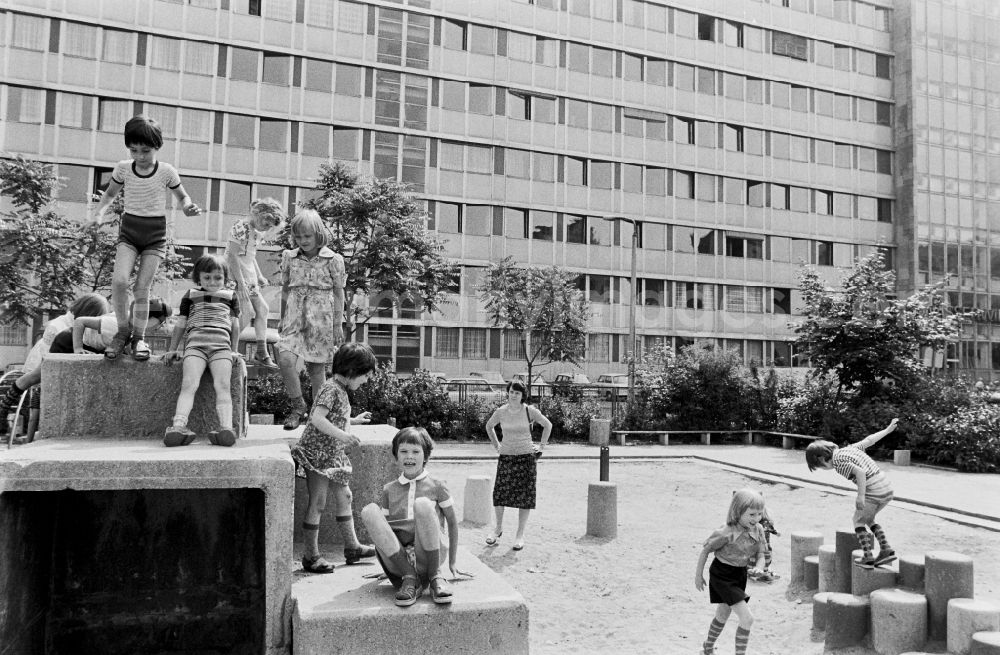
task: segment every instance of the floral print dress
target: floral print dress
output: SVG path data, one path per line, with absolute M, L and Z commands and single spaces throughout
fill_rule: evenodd
M 311 363 L 328 363 L 343 339 L 334 338 L 334 329 L 343 319 L 343 291 L 346 279 L 345 265 L 342 256 L 323 246 L 314 257 L 308 258 L 298 249 L 283 251 L 281 265 L 283 283 L 287 290 L 285 309 L 282 319 L 278 349 L 291 351 Z
M 346 453 L 343 442 L 319 430 L 316 426 L 309 422 L 306 426 L 300 439 L 291 449 L 291 455 L 296 465 L 296 476 L 305 478 L 308 471 L 320 474 L 339 484 L 348 484 L 352 473 L 352 464 Z M 325 407 L 328 411 L 326 418 L 339 429 L 350 432 L 351 405 L 345 388 L 334 379 L 330 379 L 321 388 L 312 407 Z

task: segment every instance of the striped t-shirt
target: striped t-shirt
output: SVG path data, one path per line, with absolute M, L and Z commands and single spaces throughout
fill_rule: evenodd
M 835 471 L 844 477 L 856 483 L 853 471 L 855 465 L 861 468 L 865 473 L 866 481 L 870 481 L 876 476 L 881 474 L 881 470 L 871 457 L 867 455 L 858 444 L 853 444 L 837 449 L 832 455 L 831 460 Z
M 230 289 L 221 289 L 215 292 L 209 292 L 199 288 L 187 290 L 181 301 L 179 311 L 179 315 L 187 319 L 185 330 L 185 336 L 189 335 L 193 332 L 199 332 L 206 335 L 224 336 L 227 340 L 231 338 L 232 318 L 240 315 L 239 303 L 234 291 Z
M 135 162 L 131 160 L 118 161 L 111 180 L 124 186 L 124 211 L 129 214 L 144 217 L 158 217 L 166 215 L 166 189 L 174 190 L 182 184 L 179 175 L 173 166 L 167 163 L 157 161 L 149 174 L 141 175 L 135 171 Z

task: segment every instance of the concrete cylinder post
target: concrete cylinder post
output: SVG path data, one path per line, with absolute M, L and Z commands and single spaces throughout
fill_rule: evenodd
M 790 584 L 794 585 L 803 583 L 804 558 L 811 555 L 817 555 L 820 547 L 823 543 L 823 537 L 821 533 L 812 531 L 795 531 L 790 534 Z
M 835 591 L 836 579 L 836 550 L 834 545 L 824 545 L 819 547 L 818 556 L 818 588 L 819 592 Z
M 898 655 L 903 652 L 922 649 L 927 642 L 927 602 L 924 595 L 909 590 L 895 589 L 878 589 L 870 594 L 872 648 L 880 655 Z
M 831 591 L 849 593 L 851 589 L 851 573 L 854 566 L 852 552 L 859 546 L 855 531 L 838 530 L 835 535 L 836 561 L 836 571 L 835 586 Z
M 591 482 L 588 489 L 587 528 L 586 535 L 601 538 L 615 538 L 617 534 L 617 484 L 610 482 Z
M 826 629 L 826 621 L 829 595 L 834 592 L 820 592 L 813 595 L 813 610 L 812 615 L 813 625 L 813 629 L 822 631 Z
M 896 586 L 897 573 L 894 569 L 881 567 L 865 568 L 853 563 L 851 574 L 851 593 L 860 596 L 865 596 L 876 590 Z M 855 550 L 852 554 L 852 559 L 861 558 L 863 550 Z
M 589 442 L 591 445 L 604 446 L 609 445 L 610 439 L 610 431 L 611 423 L 610 419 L 599 419 L 595 418 L 590 420 Z
M 985 631 L 973 633 L 970 655 L 1000 655 L 1000 631 Z
M 487 525 L 491 520 L 493 505 L 492 500 L 493 480 L 488 476 L 477 475 L 466 478 L 463 513 L 463 522 L 479 525 Z
M 830 593 L 827 599 L 825 649 L 843 648 L 862 644 L 868 632 L 870 613 L 870 604 L 869 597 L 860 597 L 849 594 L 839 593 Z
M 948 601 L 947 608 L 947 651 L 956 655 L 967 655 L 971 652 L 972 636 L 978 632 L 995 632 L 1000 631 L 1000 605 L 993 602 L 968 598 L 953 598 Z
M 919 591 L 924 591 L 925 564 L 923 555 L 901 555 L 898 559 L 898 582 L 899 586 Z
M 947 551 L 930 551 L 925 554 L 925 593 L 928 599 L 930 620 L 929 627 L 929 637 L 934 640 L 945 640 L 947 631 L 947 613 L 948 601 L 954 598 L 974 598 L 974 575 L 972 558 L 963 554 Z
M 819 555 L 810 555 L 803 558 L 803 587 L 808 590 L 818 590 L 819 584 Z

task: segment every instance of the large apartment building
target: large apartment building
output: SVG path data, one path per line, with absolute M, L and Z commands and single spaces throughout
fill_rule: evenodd
M 60 199 L 67 212 L 82 212 L 87 196 L 105 183 L 115 161 L 127 157 L 120 131 L 128 117 L 143 111 L 163 124 L 166 142 L 159 156 L 177 166 L 192 197 L 209 211 L 192 219 L 174 211 L 174 237 L 194 254 L 224 247 L 228 229 L 258 196 L 273 196 L 292 206 L 308 197 L 319 165 L 332 159 L 377 176 L 400 178 L 427 204 L 429 228 L 442 237 L 462 272 L 449 304 L 433 316 L 375 297 L 380 314 L 365 327 L 365 339 L 403 374 L 418 367 L 453 375 L 490 369 L 509 376 L 523 369 L 520 339 L 490 326 L 475 293 L 486 265 L 507 255 L 530 265 L 559 265 L 575 273 L 594 310 L 583 369 L 589 375 L 625 370 L 631 297 L 639 298 L 635 325 L 640 348 L 666 343 L 675 348 L 703 340 L 740 351 L 746 360 L 782 367 L 801 365 L 792 346 L 800 261 L 816 265 L 831 281 L 842 277 L 856 258 L 882 247 L 899 274 L 900 293 L 950 271 L 952 304 L 1000 310 L 1000 245 L 990 245 L 1000 220 L 987 204 L 1000 198 L 999 93 L 987 90 L 1000 72 L 1000 3 L 876 0 L 369 0 L 0 0 L 0 150 L 55 163 L 67 182 Z M 951 352 L 952 365 L 1000 375 L 1000 339 L 986 315 Z M 260 254 L 265 273 L 274 271 L 275 253 Z M 7 343 L 26 336 L 9 327 L 2 334 Z M 638 288 L 630 289 L 633 256 Z

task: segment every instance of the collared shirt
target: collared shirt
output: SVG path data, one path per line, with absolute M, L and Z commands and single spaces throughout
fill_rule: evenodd
M 325 246 L 320 248 L 316 256 L 311 259 L 306 258 L 299 248 L 283 251 L 282 255 L 281 268 L 287 278 L 289 288 L 300 287 L 314 289 L 326 289 L 343 288 L 346 282 L 346 272 L 344 260 L 341 256 Z
M 713 532 L 704 544 L 705 549 L 715 554 L 715 558 L 732 566 L 745 567 L 754 564 L 759 556 L 764 554 L 766 547 L 766 542 L 763 527 L 759 523 L 750 530 L 746 530 L 740 526 L 731 526 L 727 525 Z
M 417 498 L 427 498 L 435 502 L 440 514 L 441 509 L 453 506 L 453 500 L 444 482 L 430 477 L 426 469 L 412 481 L 401 474 L 398 479 L 386 484 L 383 488 L 380 504 L 389 522 L 412 520 L 414 503 Z

